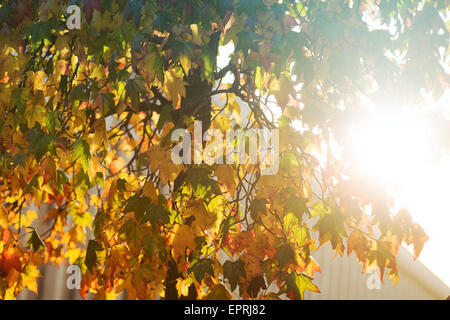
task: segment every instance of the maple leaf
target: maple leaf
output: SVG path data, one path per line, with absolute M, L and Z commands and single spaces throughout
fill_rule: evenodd
M 171 149 L 166 150 L 159 146 L 152 146 L 147 152 L 147 158 L 153 171 L 159 170 L 159 177 L 161 178 L 161 182 L 164 186 L 171 180 L 176 178 L 178 174 L 181 170 L 182 166 L 174 164 L 171 160 Z
M 293 262 L 295 258 L 295 253 L 291 246 L 287 243 L 286 243 L 282 245 L 277 249 L 277 252 L 274 257 L 277 260 L 281 266 L 285 266 L 288 262 Z
M 343 243 L 342 236 L 347 236 L 344 223 L 344 216 L 337 212 L 333 214 L 327 214 L 321 217 L 317 223 L 312 230 L 315 231 L 319 231 L 319 240 L 321 246 L 325 244 L 330 241 L 333 249 L 342 256 L 345 248 Z
M 294 272 L 289 274 L 286 281 L 287 286 L 288 294 L 291 293 L 292 298 L 297 300 L 301 299 L 302 301 L 304 298 L 304 292 L 307 290 L 314 292 L 320 292 L 318 287 L 312 283 L 312 278 L 300 273 L 299 274 Z
M 31 247 L 35 252 L 39 250 L 45 248 L 45 245 L 39 236 L 34 228 L 30 227 L 32 230 L 29 237 L 27 241 L 27 245 Z
M 207 273 L 213 276 L 214 274 L 213 267 L 214 261 L 210 259 L 201 259 L 189 266 L 188 272 L 193 272 L 194 275 L 197 280 L 197 281 L 201 282 Z
M 260 291 L 263 290 L 267 289 L 267 287 L 264 278 L 261 276 L 257 276 L 252 278 L 248 286 L 247 291 L 250 297 L 253 298 L 257 298 Z
M 166 71 L 164 74 L 164 91 L 167 96 L 169 100 L 171 100 L 174 108 L 177 109 L 180 107 L 182 97 L 186 97 L 186 91 L 185 87 L 188 83 L 183 80 L 179 78 L 171 71 Z
M 291 81 L 286 75 L 282 74 L 277 80 L 273 80 L 273 81 L 270 86 L 270 93 L 274 95 L 278 103 L 282 108 L 286 107 L 289 101 L 290 97 L 291 96 L 295 98 L 296 94 L 296 92 L 293 86 Z
M 137 112 L 139 111 L 139 107 L 140 97 L 141 94 L 145 94 L 145 90 L 138 79 L 137 79 L 132 78 L 127 81 L 125 88 L 125 97 L 129 97 L 131 102 L 131 106 L 134 111 Z
M 224 285 L 220 284 L 218 284 L 212 289 L 204 299 L 207 300 L 232 300 L 233 298 L 230 292 L 226 289 Z
M 246 275 L 244 267 L 244 261 L 240 260 L 232 261 L 228 260 L 223 264 L 224 276 L 226 278 L 227 278 L 230 284 L 231 290 L 234 291 L 239 281 L 240 277 L 245 278 L 246 278 Z
M 218 165 L 216 169 L 214 170 L 214 174 L 218 177 L 218 181 L 219 181 L 224 184 L 227 188 L 228 192 L 231 196 L 234 196 L 236 188 L 236 182 L 237 178 L 236 173 L 232 166 L 223 164 L 222 165 Z
M 251 217 L 255 220 L 257 220 L 258 216 L 262 214 L 265 214 L 267 210 L 266 205 L 269 202 L 265 199 L 254 199 L 250 205 L 249 209 L 250 211 Z
M 38 294 L 38 287 L 36 278 L 41 276 L 41 274 L 37 267 L 33 265 L 28 265 L 23 268 L 23 270 L 20 275 L 20 280 L 21 286 L 28 288 L 28 289 L 37 294 Z
M 93 273 L 93 268 L 95 265 L 97 261 L 97 255 L 96 251 L 103 251 L 104 249 L 99 243 L 94 240 L 89 240 L 86 252 L 85 264 L 90 272 Z
M 89 158 L 91 157 L 89 144 L 84 140 L 83 139 L 79 139 L 74 143 L 73 148 L 72 159 L 74 160 L 78 160 L 80 161 L 83 168 L 84 172 L 87 172 L 89 167 Z
M 177 225 L 174 230 L 174 235 L 173 239 L 171 243 L 173 251 L 174 260 L 178 261 L 178 258 L 185 255 L 186 248 L 191 248 L 189 249 L 194 250 L 196 245 L 195 242 L 195 238 L 196 236 L 190 227 L 186 225 Z
M 367 256 L 369 252 L 370 248 L 369 242 L 367 238 L 361 231 L 357 230 L 353 230 L 350 234 L 347 241 L 347 256 L 349 256 L 354 251 L 359 261 L 363 261 Z
M 425 242 L 429 240 L 429 238 L 422 228 L 421 226 L 416 223 L 413 224 L 412 238 L 413 238 L 412 242 L 414 246 L 414 261 L 418 257 L 424 246 Z
M 151 199 L 154 203 L 158 203 L 158 200 L 157 191 L 152 181 L 147 181 L 144 185 L 142 190 L 142 194 L 147 197 Z
M 198 235 L 201 235 L 203 231 L 209 228 L 214 222 L 216 218 L 213 214 L 208 213 L 202 200 L 192 200 L 187 203 L 186 207 L 185 216 L 186 214 L 186 219 L 193 218 L 193 220 L 191 223 L 191 227 L 194 233 Z

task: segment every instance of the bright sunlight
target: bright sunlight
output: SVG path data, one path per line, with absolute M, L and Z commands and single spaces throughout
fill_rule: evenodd
M 395 200 L 396 209 L 406 207 L 410 212 L 414 220 L 421 224 L 430 238 L 419 260 L 423 262 L 444 281 L 449 285 L 450 281 L 448 270 L 450 263 L 450 255 L 441 253 L 443 245 L 450 243 L 450 236 L 447 229 L 450 224 L 450 204 L 449 200 L 450 182 L 450 154 L 433 154 L 433 144 L 437 138 L 444 139 L 433 134 L 433 123 L 424 115 L 410 107 L 398 112 L 398 108 L 393 107 L 386 111 L 375 111 L 364 121 L 354 126 L 351 130 L 354 150 L 355 163 L 363 173 L 373 179 L 380 179 L 389 185 L 389 191 Z

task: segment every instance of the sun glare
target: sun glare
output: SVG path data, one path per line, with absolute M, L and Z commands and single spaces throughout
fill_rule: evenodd
M 421 224 L 430 239 L 425 246 L 419 260 L 423 261 L 435 274 L 449 285 L 450 277 L 448 270 L 450 266 L 450 253 L 445 249 L 450 242 L 450 234 L 448 230 L 450 223 L 450 154 L 444 154 L 435 160 L 430 154 L 430 142 L 434 139 L 431 133 L 433 129 L 431 123 L 426 121 L 426 117 L 416 113 L 404 111 L 405 112 L 389 112 L 375 113 L 368 119 L 352 127 L 352 135 L 355 165 L 370 178 L 381 180 L 388 184 L 390 192 L 395 202 L 396 210 L 405 207 L 409 210 L 415 221 Z
M 423 167 L 427 161 L 427 156 L 425 152 L 427 140 L 430 134 L 430 129 L 425 121 L 423 121 L 419 116 L 404 112 L 395 113 L 375 114 L 365 121 L 356 125 L 352 129 L 353 143 L 354 143 L 356 163 L 366 174 L 373 175 L 386 181 L 399 180 L 403 181 L 410 178 L 418 168 Z

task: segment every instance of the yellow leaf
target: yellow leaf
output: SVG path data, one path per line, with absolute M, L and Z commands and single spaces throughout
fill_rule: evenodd
M 191 216 L 195 218 L 191 225 L 193 232 L 197 235 L 201 235 L 203 231 L 208 229 L 214 222 L 216 218 L 213 214 L 208 213 L 202 200 L 192 200 L 187 204 L 186 211 L 186 216 L 191 218 Z
M 65 253 L 65 258 L 68 258 L 69 262 L 69 264 L 74 264 L 76 260 L 80 257 L 81 251 L 81 249 L 79 248 L 71 248 L 73 249 L 68 249 Z
M 174 107 L 177 108 L 181 105 L 181 97 L 186 97 L 185 91 L 185 87 L 188 83 L 179 78 L 171 71 L 165 71 L 164 92 L 169 100 L 171 100 Z
M 177 280 L 176 288 L 179 294 L 180 295 L 184 296 L 188 296 L 189 292 L 188 291 L 190 286 L 192 282 L 192 280 L 188 278 L 189 279 L 185 279 L 179 278 Z
M 28 106 L 25 112 L 25 116 L 27 123 L 28 128 L 30 128 L 34 127 L 35 123 L 35 122 L 40 123 L 42 122 L 43 118 L 44 111 L 42 107 L 40 106 Z
M 161 180 L 161 183 L 163 186 L 167 184 L 169 180 L 174 180 L 177 176 L 183 167 L 182 165 L 178 165 L 174 164 L 171 158 L 171 149 L 165 150 L 158 146 L 151 146 L 146 153 L 147 154 L 150 165 L 152 171 L 155 171 L 159 169 L 159 176 Z
M 45 169 L 45 170 L 54 180 L 56 177 L 56 166 L 55 162 L 52 157 L 47 157 L 42 161 L 41 166 L 41 168 Z M 53 195 L 53 192 L 52 193 Z
M 0 226 L 5 229 L 9 228 L 8 227 L 8 216 L 6 210 L 4 208 L 0 207 Z
M 184 256 L 186 248 L 187 247 L 191 249 L 195 249 L 195 240 L 194 242 L 195 235 L 193 231 L 189 226 L 185 225 L 177 225 L 175 228 L 175 234 L 172 242 L 173 254 L 175 260 L 177 261 L 180 256 Z
M 22 273 L 21 274 L 21 284 L 24 288 L 26 287 L 30 290 L 37 294 L 38 294 L 38 290 L 36 278 L 41 276 L 41 274 L 37 267 L 33 265 L 29 265 L 25 266 Z
M 220 284 L 218 284 L 215 288 L 211 290 L 209 294 L 203 299 L 206 300 L 232 300 L 233 298 L 230 292 L 226 289 L 224 285 Z
M 191 62 L 188 56 L 186 55 L 181 55 L 179 59 L 182 67 L 185 73 L 187 74 L 189 71 L 191 67 Z
M 41 71 L 37 71 L 35 74 L 33 84 L 35 90 L 44 90 L 45 88 L 45 83 L 47 76 L 45 72 Z
M 68 64 L 68 62 L 64 60 L 58 60 L 55 64 L 55 73 L 58 75 L 64 75 L 66 72 Z
M 228 192 L 231 196 L 234 196 L 236 187 L 236 183 L 237 177 L 236 172 L 231 165 L 227 165 L 223 164 L 222 165 L 218 165 L 217 169 L 215 170 L 215 174 L 220 182 L 224 184 L 227 188 Z
M 104 144 L 105 149 L 107 149 L 107 136 L 106 123 L 104 118 L 100 118 L 95 122 L 94 127 L 95 132 L 93 140 L 94 148 L 97 147 L 97 148 L 101 146 L 103 142 Z
M 153 202 L 158 203 L 158 200 L 157 191 L 152 181 L 148 181 L 144 184 L 142 192 L 143 194 L 144 195 L 150 198 Z
M 112 160 L 109 166 L 109 168 L 112 174 L 114 175 L 121 171 L 122 169 L 123 171 L 126 164 L 126 161 L 122 158 L 121 157 L 117 157 Z
M 196 24 L 192 24 L 191 23 L 190 28 L 192 32 L 192 42 L 198 45 L 202 45 L 202 42 L 201 38 L 199 34 L 198 25 Z

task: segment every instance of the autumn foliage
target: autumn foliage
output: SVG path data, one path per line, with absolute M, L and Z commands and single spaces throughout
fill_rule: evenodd
M 47 263 L 79 265 L 83 274 L 80 293 L 84 298 L 91 291 L 100 299 L 113 298 L 126 289 L 127 299 L 229 299 L 234 289 L 240 298 L 276 299 L 280 298 L 303 299 L 305 290 L 319 291 L 312 278 L 321 269 L 310 254 L 328 242 L 338 255 L 354 253 L 364 268 L 378 265 L 381 275 L 397 280 L 396 254 L 401 243 L 412 244 L 417 258 L 428 237 L 405 210 L 393 212 L 384 186 L 369 182 L 348 164 L 350 155 L 335 156 L 330 147 L 333 140 L 346 148 L 346 124 L 358 117 L 362 98 L 371 96 L 382 105 L 386 100 L 418 102 L 421 90 L 430 91 L 437 100 L 448 86 L 448 78 L 439 62 L 439 48 L 448 46 L 448 30 L 439 13 L 446 10 L 446 1 L 391 1 L 189 0 L 92 0 L 70 1 L 81 8 L 81 28 L 69 30 L 66 25 L 68 0 L 4 0 L 0 7 L 0 298 L 12 299 L 25 288 L 37 292 L 38 266 Z M 171 132 L 179 127 L 192 131 L 194 120 L 202 120 L 203 129 L 278 128 L 280 135 L 280 168 L 276 175 L 261 175 L 261 164 L 174 164 L 171 160 Z M 380 25 L 396 24 L 396 33 L 370 26 L 366 16 L 378 11 Z M 219 68 L 218 47 L 232 44 L 231 57 L 219 57 L 227 63 Z M 385 53 L 398 51 L 407 55 L 402 63 Z M 319 161 L 313 150 L 327 154 L 325 163 Z M 296 125 L 300 120 L 305 127 L 300 132 Z M 266 290 L 273 283 L 275 290 Z

